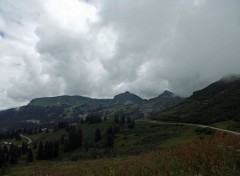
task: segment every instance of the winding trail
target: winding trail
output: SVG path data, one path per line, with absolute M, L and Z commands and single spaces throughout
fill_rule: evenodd
M 30 137 L 25 136 L 22 134 L 20 134 L 21 137 L 27 139 L 28 140 L 27 144 L 30 145 L 32 143 L 32 139 L 28 138 Z
M 173 122 L 166 122 L 154 120 L 148 119 L 141 119 L 137 121 L 143 121 L 148 123 L 161 124 L 176 125 L 192 126 L 194 126 L 202 128 L 208 128 L 218 131 L 227 132 L 225 133 L 236 135 L 240 135 L 240 132 L 233 131 L 220 128 L 210 126 L 198 124 L 187 123 Z

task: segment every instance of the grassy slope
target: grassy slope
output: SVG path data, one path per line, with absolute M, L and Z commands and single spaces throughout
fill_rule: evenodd
M 227 120 L 229 121 L 225 121 L 214 123 L 213 126 L 220 128 L 226 129 L 234 131 L 240 131 L 240 123 L 239 121 Z
M 67 153 L 61 152 L 60 156 L 52 161 L 41 161 L 43 162 L 35 161 L 33 164 L 34 168 L 29 165 L 29 167 L 25 167 L 25 160 L 19 160 L 19 164 L 15 167 L 11 173 L 15 173 L 17 175 L 28 175 L 24 172 L 39 172 L 37 167 L 39 164 L 41 168 L 46 167 L 52 171 L 48 172 L 54 172 L 53 170 L 60 165 L 64 165 L 63 169 L 67 169 L 63 172 L 73 169 L 77 172 L 78 166 L 73 163 L 68 161 L 75 160 L 79 160 L 79 162 L 84 164 L 83 166 L 90 164 L 98 163 L 102 163 L 108 165 L 111 161 L 112 167 L 116 167 L 114 163 L 124 162 L 128 161 L 129 156 L 131 156 L 158 150 L 175 146 L 175 147 L 188 142 L 197 140 L 200 136 L 194 131 L 195 129 L 194 127 L 190 127 L 175 125 L 166 125 L 154 124 L 148 123 L 144 121 L 136 121 L 136 125 L 135 129 L 128 129 L 126 124 L 121 128 L 120 132 L 115 135 L 114 149 L 111 152 L 115 155 L 112 155 L 116 158 L 109 159 L 108 156 L 110 155 L 96 155 L 100 154 L 106 150 L 104 146 L 105 142 L 105 132 L 107 127 L 114 124 L 112 120 L 108 120 L 102 123 L 90 125 L 88 124 L 84 124 L 77 126 L 82 128 L 83 134 L 83 140 L 84 146 L 82 149 L 78 149 L 73 152 L 69 152 Z M 64 129 L 54 132 L 51 129 L 49 133 L 42 132 L 41 134 L 27 135 L 26 136 L 30 137 L 33 141 L 38 143 L 40 140 L 47 141 L 53 141 L 60 138 L 62 134 L 66 133 Z M 100 128 L 102 133 L 103 139 L 99 142 L 94 144 L 94 136 L 96 128 Z M 108 159 L 104 159 L 96 160 L 92 161 L 91 159 L 101 157 L 108 158 Z M 89 147 L 87 151 L 85 146 L 86 142 Z M 36 150 L 34 152 L 36 155 Z M 25 158 L 26 156 L 22 157 Z
M 166 147 L 170 147 L 174 146 L 197 139 L 199 136 L 193 131 L 197 128 L 194 127 L 177 125 L 155 124 L 148 123 L 143 121 L 136 121 L 135 129 L 128 129 L 126 124 L 121 128 L 120 132 L 115 135 L 114 146 L 113 152 L 115 156 L 125 156 L 153 150 L 160 149 Z M 73 157 L 83 159 L 91 158 L 93 154 L 101 153 L 105 151 L 105 134 L 107 127 L 114 124 L 112 120 L 108 120 L 102 123 L 90 125 L 86 124 L 79 125 L 78 128 L 81 128 L 83 132 L 83 148 L 71 153 L 63 153 L 60 157 L 60 159 L 70 159 Z M 51 131 L 46 134 L 45 132 L 29 136 L 33 141 L 38 143 L 40 140 L 47 141 L 53 141 L 61 138 L 61 135 L 67 133 L 63 129 L 56 132 Z M 100 127 L 102 135 L 102 140 L 96 144 L 94 141 L 95 129 Z M 86 152 L 86 146 L 89 149 Z
M 160 119 L 166 121 L 171 121 L 188 122 L 193 123 L 210 124 L 218 122 L 231 120 L 235 122 L 235 123 L 239 123 L 240 117 L 240 106 L 238 106 L 240 103 L 240 81 L 232 83 L 228 83 L 217 82 L 209 86 L 202 90 L 196 92 L 188 99 L 183 103 L 167 111 L 160 113 L 155 119 Z
M 73 162 L 63 162 L 48 161 L 38 162 L 28 165 L 19 165 L 11 170 L 10 176 L 27 176 L 40 175 L 63 176 L 71 175 L 72 176 L 117 176 L 158 176 L 156 175 L 167 176 L 171 175 L 174 176 L 200 175 L 227 176 L 225 175 L 238 176 L 240 173 L 240 164 L 239 166 L 240 158 L 240 136 L 225 135 L 220 133 L 211 138 L 192 143 L 182 145 L 178 148 L 157 151 L 134 156 L 128 157 L 99 159 Z
M 21 145 L 23 142 L 27 143 L 28 141 L 28 140 L 24 138 L 20 140 L 12 139 L 0 140 L 0 144 L 4 144 L 4 142 L 12 143 L 17 145 Z

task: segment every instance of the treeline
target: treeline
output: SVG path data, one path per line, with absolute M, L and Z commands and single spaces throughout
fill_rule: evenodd
M 33 157 L 33 153 L 32 148 L 29 147 L 28 144 L 27 144 L 23 142 L 22 145 L 16 146 L 18 145 L 13 144 L 7 145 L 0 145 L 0 163 L 1 173 L 3 172 L 6 167 L 8 167 L 9 164 L 13 165 L 18 163 L 19 159 L 21 159 L 23 156 L 26 162 L 33 162 L 34 158 Z
M 65 129 L 67 133 L 62 135 L 61 138 L 53 142 L 49 141 L 40 141 L 37 147 L 36 158 L 38 160 L 50 160 L 55 158 L 58 157 L 61 152 L 69 152 L 73 151 L 77 149 L 84 149 L 87 151 L 90 146 L 88 146 L 86 140 L 84 144 L 83 136 L 83 132 L 82 129 L 75 126 L 68 125 L 61 123 L 60 126 L 65 126 Z M 114 135 L 121 129 L 117 127 L 117 125 L 112 126 L 109 126 L 106 130 L 104 134 L 99 127 L 95 129 L 94 137 L 94 141 L 91 142 L 93 143 L 99 143 L 100 141 L 101 146 L 106 149 L 112 149 L 114 146 Z
M 127 115 L 123 115 L 115 114 L 114 118 L 114 122 L 117 124 L 120 124 L 120 126 L 124 126 L 122 125 L 127 124 L 127 126 L 130 130 L 131 129 L 135 128 L 135 122 L 134 118 L 131 118 L 131 117 Z
M 68 134 L 67 132 L 68 138 L 63 140 L 64 147 L 64 151 L 66 152 L 74 150 L 78 148 L 81 148 L 82 146 L 83 141 L 82 132 L 81 128 L 77 129 L 75 126 L 71 126 L 66 130 L 68 130 Z
M 50 160 L 59 156 L 59 142 L 58 140 L 54 142 L 45 141 L 44 145 L 42 141 L 39 142 L 39 144 L 36 157 L 37 160 Z
M 77 149 L 85 149 L 86 153 L 91 148 L 95 151 L 96 147 L 105 154 L 109 151 L 111 152 L 114 147 L 114 137 L 120 130 L 122 128 L 127 125 L 128 128 L 131 129 L 135 127 L 135 123 L 133 118 L 122 116 L 116 116 L 113 120 L 114 123 L 108 127 L 96 128 L 93 134 L 92 138 L 83 138 L 83 132 L 81 126 L 79 128 L 77 125 L 71 124 L 65 121 L 59 122 L 58 123 L 53 131 L 46 129 L 44 133 L 52 133 L 52 135 L 59 130 L 63 129 L 66 132 L 61 137 L 53 141 L 46 141 L 42 140 L 37 143 L 33 142 L 30 146 L 24 142 L 19 146 L 13 145 L 15 144 L 1 146 L 0 151 L 0 166 L 2 166 L 6 163 L 9 164 L 16 164 L 23 155 L 26 162 L 31 162 L 35 160 L 51 160 L 55 158 L 59 157 L 60 153 L 73 151 Z M 101 119 L 101 116 L 94 115 L 90 115 L 86 117 L 86 120 L 82 119 L 81 123 L 86 123 L 90 124 L 100 123 L 107 119 Z M 29 133 L 27 129 L 22 129 L 20 130 L 16 130 L 11 133 L 7 133 L 5 137 L 12 138 L 18 136 L 22 133 L 27 133 L 32 134 L 42 132 L 42 130 L 36 130 Z M 89 139 L 93 138 L 93 140 L 89 142 Z M 86 141 L 83 140 L 86 139 Z
M 0 140 L 12 139 L 15 138 L 17 140 L 21 140 L 21 138 L 20 134 L 22 133 L 30 135 L 34 134 L 41 133 L 41 128 L 33 128 L 35 129 L 29 128 L 22 128 L 24 129 L 11 130 L 1 131 L 0 134 Z
M 106 117 L 105 116 L 102 120 L 102 116 L 101 114 L 97 114 L 93 113 L 95 114 L 88 114 L 84 120 L 84 118 L 80 118 L 79 121 L 75 122 L 78 123 L 82 124 L 86 123 L 90 124 L 103 123 L 101 122 L 106 121 Z M 61 121 L 57 123 L 54 128 L 54 131 L 56 131 L 60 129 L 68 129 L 71 123 L 72 123 L 75 124 L 72 122 L 70 123 L 69 121 Z

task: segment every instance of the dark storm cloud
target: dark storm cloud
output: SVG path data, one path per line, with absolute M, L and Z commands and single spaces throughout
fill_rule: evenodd
M 0 38 L 0 54 L 0 69 L 1 79 L 0 96 L 2 100 L 0 104 L 2 108 L 23 104 L 35 97 L 46 96 L 52 96 L 64 94 L 77 95 L 83 95 L 95 97 L 111 97 L 118 93 L 128 90 L 136 93 L 145 98 L 156 96 L 166 89 L 170 90 L 184 96 L 190 95 L 193 91 L 201 88 L 227 74 L 239 74 L 240 57 L 240 2 L 236 0 L 147 0 L 131 1 L 123 0 L 119 1 L 103 0 L 80 1 L 76 0 L 50 0 L 36 1 L 36 5 L 29 0 L 24 0 L 21 5 L 13 1 L 1 1 L 9 4 L 7 9 L 0 7 L 0 31 L 8 31 L 8 38 Z M 20 23 L 9 20 L 9 12 L 11 12 L 11 18 Z

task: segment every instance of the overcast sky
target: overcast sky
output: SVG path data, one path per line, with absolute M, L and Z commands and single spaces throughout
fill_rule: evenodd
M 240 0 L 234 0 L 107 0 L 20 0 L 0 0 L 0 110 L 26 104 L 33 98 L 45 96 L 54 96 L 66 94 L 71 95 L 81 95 L 100 98 L 105 97 L 112 97 L 116 94 L 129 90 L 144 98 L 150 98 L 158 95 L 167 89 L 183 96 L 189 96 L 194 91 L 202 88 L 228 74 L 240 74 Z

